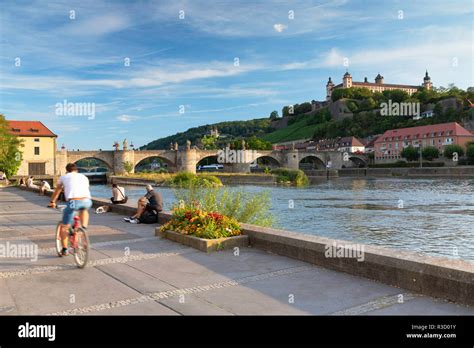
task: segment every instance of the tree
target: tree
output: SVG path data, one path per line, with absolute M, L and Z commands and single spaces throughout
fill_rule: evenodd
M 16 137 L 10 133 L 8 124 L 4 116 L 0 114 L 0 171 L 4 172 L 8 178 L 16 174 L 21 164 L 22 160 L 22 153 L 19 148 L 22 146 L 22 142 Z
M 208 150 L 212 150 L 217 148 L 217 143 L 216 145 L 217 138 L 214 136 L 209 135 L 205 135 L 201 140 L 202 146 L 203 144 L 204 149 Z
M 424 147 L 422 150 L 422 155 L 423 159 L 425 159 L 431 161 L 435 158 L 438 158 L 439 156 L 439 151 L 436 147 L 428 146 L 429 147 Z
M 467 146 L 466 154 L 468 162 L 468 164 L 470 164 L 474 165 L 474 143 L 472 143 Z
M 458 158 L 459 157 L 464 155 L 464 149 L 459 145 L 454 144 L 452 145 L 447 145 L 444 149 L 444 157 L 448 159 L 453 159 L 454 157 L 454 153 L 457 153 Z
M 409 161 L 414 161 L 418 159 L 419 155 L 419 150 L 416 148 L 410 145 L 410 146 L 404 148 L 401 152 L 401 156 Z
M 269 118 L 271 119 L 269 120 L 274 120 L 278 118 L 279 118 L 278 111 L 272 111 Z

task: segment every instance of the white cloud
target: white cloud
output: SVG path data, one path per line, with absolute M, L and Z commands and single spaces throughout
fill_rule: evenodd
M 63 28 L 67 35 L 68 34 L 80 36 L 101 36 L 123 30 L 129 25 L 129 19 L 122 14 L 108 14 L 82 19 L 83 17 L 79 14 L 77 14 L 77 19 L 73 20 Z
M 116 119 L 122 122 L 126 122 L 127 123 L 135 121 L 141 118 L 139 116 L 127 115 L 124 114 L 117 117 Z
M 274 30 L 280 33 L 284 31 L 286 28 L 287 30 L 287 25 L 281 24 L 274 24 L 273 26 Z

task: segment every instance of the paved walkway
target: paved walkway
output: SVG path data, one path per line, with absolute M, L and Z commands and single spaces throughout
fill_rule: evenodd
M 124 222 L 122 216 L 112 213 L 99 215 L 91 214 L 91 225 L 89 229 L 92 245 L 91 265 L 83 270 L 75 268 L 72 257 L 58 258 L 55 254 L 53 236 L 55 226 L 60 217 L 59 211 L 46 208 L 49 198 L 13 188 L 0 188 L 0 248 L 24 243 L 38 245 L 38 260 L 5 258 L 0 260 L 0 315 L 29 314 L 96 314 L 217 315 L 244 315 L 267 314 L 297 315 L 304 314 L 331 315 L 335 314 L 354 315 L 426 314 L 463 314 L 474 315 L 474 308 L 468 307 L 409 293 L 404 290 L 362 278 L 321 268 L 302 262 L 251 248 L 241 249 L 237 257 L 231 250 L 208 254 L 154 236 L 154 225 L 132 225 Z

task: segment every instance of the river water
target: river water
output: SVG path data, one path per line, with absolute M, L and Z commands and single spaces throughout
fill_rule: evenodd
M 304 188 L 265 186 L 234 186 L 235 189 L 256 193 L 266 190 L 270 192 L 272 199 L 272 212 L 277 218 L 277 227 L 299 232 L 354 242 L 408 250 L 439 256 L 474 261 L 474 179 L 441 179 L 355 178 L 337 178 Z M 91 188 L 93 196 L 107 198 L 111 196 L 111 188 L 103 185 L 95 185 Z M 167 188 L 157 188 L 163 195 L 166 210 L 171 209 L 174 199 L 173 191 Z M 144 194 L 144 188 L 136 186 L 124 186 L 132 202 Z

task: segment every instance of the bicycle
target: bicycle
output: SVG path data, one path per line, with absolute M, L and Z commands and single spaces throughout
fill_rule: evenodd
M 80 224 L 80 218 L 77 214 L 79 212 L 75 212 L 73 223 L 69 228 L 68 250 L 74 257 L 75 262 L 78 268 L 84 268 L 87 264 L 89 258 L 90 248 L 90 242 L 86 231 Z M 60 220 L 57 225 L 56 230 L 56 250 L 59 257 L 63 257 L 62 252 L 61 228 L 62 224 Z

